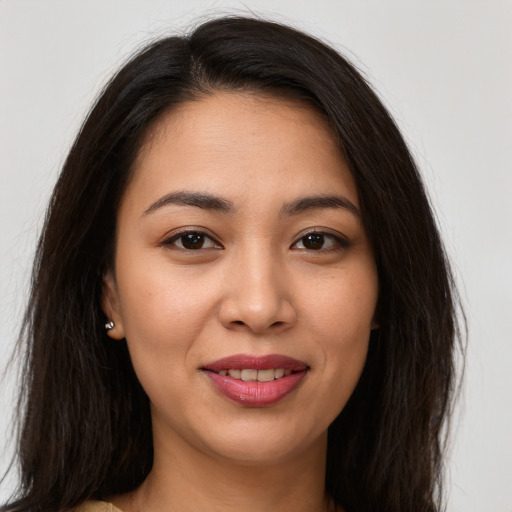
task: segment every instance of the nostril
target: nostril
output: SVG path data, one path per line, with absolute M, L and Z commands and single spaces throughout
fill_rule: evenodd
M 279 327 L 285 324 L 285 322 L 281 321 L 276 321 L 269 326 L 272 327 Z M 233 321 L 232 324 L 240 326 L 245 326 L 246 324 L 246 323 L 240 320 L 235 320 L 237 321 Z

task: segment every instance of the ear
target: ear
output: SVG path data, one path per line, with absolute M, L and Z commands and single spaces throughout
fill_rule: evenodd
M 103 276 L 102 288 L 101 305 L 103 311 L 106 317 L 106 322 L 113 321 L 114 323 L 114 327 L 106 332 L 108 336 L 113 339 L 120 340 L 125 337 L 120 305 L 119 295 L 117 289 L 117 285 L 112 271 L 108 271 Z

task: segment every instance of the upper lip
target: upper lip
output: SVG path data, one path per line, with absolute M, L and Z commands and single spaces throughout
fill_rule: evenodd
M 249 369 L 262 370 L 276 368 L 288 369 L 294 371 L 300 371 L 308 369 L 308 366 L 305 362 L 297 360 L 288 356 L 277 354 L 260 355 L 242 354 L 237 354 L 231 356 L 225 357 L 207 364 L 202 367 L 202 369 L 217 372 L 228 369 Z

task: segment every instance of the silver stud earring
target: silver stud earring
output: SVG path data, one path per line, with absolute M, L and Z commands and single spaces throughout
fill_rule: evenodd
M 115 325 L 116 324 L 112 321 L 110 321 L 104 325 L 106 331 L 109 331 L 113 329 Z

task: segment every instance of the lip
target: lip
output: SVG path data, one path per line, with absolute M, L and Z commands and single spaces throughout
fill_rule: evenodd
M 244 354 L 239 354 L 232 356 L 226 357 L 207 364 L 201 370 L 219 392 L 228 399 L 244 407 L 263 407 L 272 405 L 280 401 L 295 389 L 306 375 L 309 368 L 306 363 L 284 355 L 274 354 L 259 356 Z M 267 382 L 247 382 L 232 378 L 228 375 L 218 375 L 219 371 L 229 369 L 249 369 L 262 370 L 272 368 L 281 368 L 291 370 L 292 374 Z
M 247 368 L 261 370 L 272 368 L 282 368 L 294 371 L 300 371 L 309 368 L 306 363 L 284 355 L 276 354 L 271 354 L 260 356 L 245 354 L 236 354 L 238 355 L 229 356 L 204 365 L 203 369 L 218 372 L 227 369 L 243 369 Z

